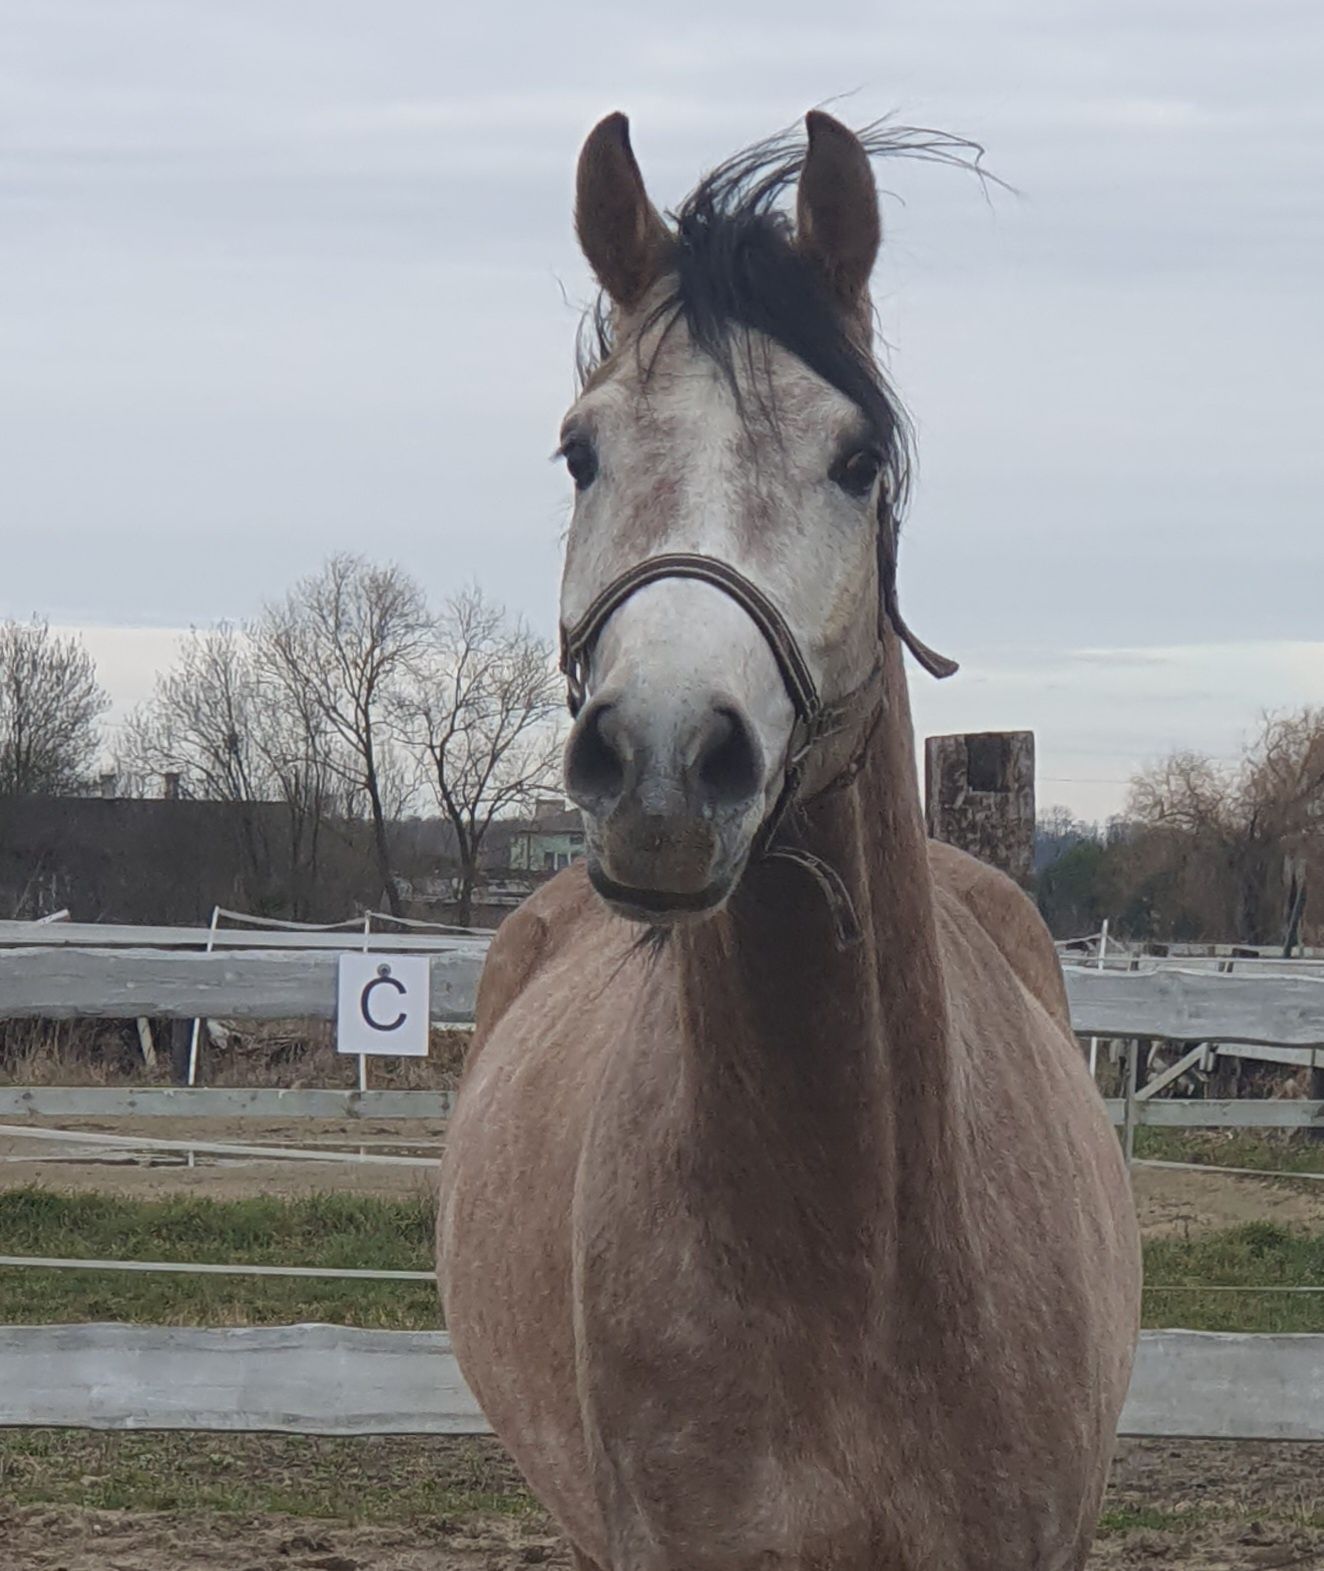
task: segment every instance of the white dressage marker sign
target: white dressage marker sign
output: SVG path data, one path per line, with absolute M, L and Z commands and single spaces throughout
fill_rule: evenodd
M 356 1055 L 427 1056 L 429 1041 L 429 959 L 425 956 L 344 953 L 340 956 L 338 976 L 337 1052 Z

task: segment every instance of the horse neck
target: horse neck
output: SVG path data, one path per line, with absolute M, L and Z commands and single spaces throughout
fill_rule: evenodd
M 840 873 L 859 917 L 861 941 L 842 949 L 822 890 L 802 868 L 776 860 L 754 865 L 723 916 L 680 935 L 677 941 L 682 1029 L 684 1101 L 692 1126 L 694 1172 L 717 1194 L 728 1180 L 732 1205 L 763 1206 L 768 1186 L 795 1189 L 795 1204 L 812 1207 L 820 1190 L 825 1216 L 846 1233 L 940 1207 L 950 1190 L 957 1082 L 936 933 L 933 889 L 917 786 L 911 721 L 899 646 L 890 638 L 886 658 L 886 705 L 859 773 L 849 785 L 823 793 L 798 816 L 799 843 Z M 746 1234 L 757 1229 L 757 1217 L 745 1217 Z

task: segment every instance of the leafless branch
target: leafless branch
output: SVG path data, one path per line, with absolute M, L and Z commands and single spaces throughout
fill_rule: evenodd
M 557 778 L 561 745 L 554 723 L 562 702 L 549 647 L 474 588 L 452 598 L 434 625 L 427 649 L 412 662 L 409 681 L 395 708 L 395 732 L 400 744 L 412 754 L 438 805 L 456 835 L 461 872 L 460 922 L 468 922 L 483 842 L 493 822 L 508 811 L 527 806 Z

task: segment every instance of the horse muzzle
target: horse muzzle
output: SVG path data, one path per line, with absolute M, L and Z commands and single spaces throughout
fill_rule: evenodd
M 631 703 L 624 693 L 607 691 L 586 706 L 573 729 L 566 753 L 566 786 L 585 816 L 589 878 L 601 896 L 626 918 L 655 925 L 703 918 L 722 905 L 737 882 L 765 810 L 765 766 L 760 745 L 738 706 L 722 694 L 696 702 L 683 696 L 663 705 Z

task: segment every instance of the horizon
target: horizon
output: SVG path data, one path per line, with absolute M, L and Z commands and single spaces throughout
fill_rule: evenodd
M 1057 652 L 1059 658 L 1071 663 L 1082 685 L 1091 683 L 1097 709 L 1127 702 L 1128 677 L 1136 666 L 1159 688 L 1150 698 L 1158 707 L 1169 703 L 1192 714 L 1187 739 L 1154 726 L 1151 745 L 1130 755 L 1124 748 L 1057 742 L 1051 732 L 1017 717 L 1077 707 L 1076 690 L 1045 682 L 1027 653 L 1024 664 L 986 671 L 963 659 L 961 672 L 943 684 L 934 681 L 907 661 L 920 766 L 924 737 L 948 733 L 1027 729 L 1035 732 L 1037 810 L 1040 815 L 1059 805 L 1070 809 L 1074 817 L 1101 826 L 1123 814 L 1130 781 L 1137 772 L 1179 750 L 1202 753 L 1223 764 L 1235 764 L 1258 729 L 1266 706 L 1232 714 L 1222 723 L 1218 682 L 1192 711 L 1188 694 L 1202 664 L 1221 680 L 1247 680 L 1247 668 L 1260 661 L 1258 681 L 1272 682 L 1282 697 L 1271 712 L 1288 711 L 1324 702 L 1324 684 L 1314 681 L 1324 664 L 1324 644 L 1187 646 L 1162 649 Z M 136 704 L 150 698 L 157 671 L 168 667 L 189 628 L 75 627 L 51 623 L 53 633 L 79 637 L 97 662 L 99 677 L 113 699 L 106 721 L 106 762 L 113 760 L 113 734 Z M 973 691 L 961 692 L 963 679 Z

